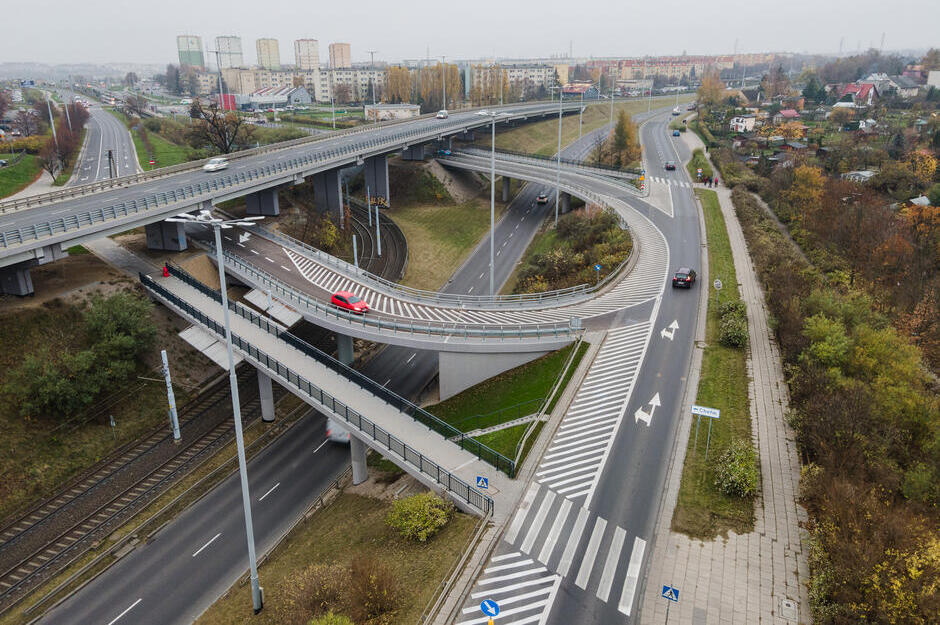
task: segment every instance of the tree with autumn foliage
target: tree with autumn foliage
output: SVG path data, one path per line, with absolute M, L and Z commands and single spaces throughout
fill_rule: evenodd
M 705 73 L 703 77 L 697 93 L 697 102 L 707 108 L 711 108 L 720 104 L 724 98 L 725 84 L 721 81 L 717 70 L 710 70 Z
M 782 194 L 783 198 L 788 204 L 791 211 L 790 218 L 797 222 L 802 223 L 819 209 L 824 191 L 825 177 L 821 168 L 805 165 L 801 165 L 794 170 L 792 183 L 789 188 L 784 190 Z

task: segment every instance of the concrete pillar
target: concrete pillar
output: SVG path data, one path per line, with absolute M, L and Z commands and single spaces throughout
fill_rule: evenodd
M 495 353 L 443 352 L 439 353 L 439 377 L 440 397 L 442 401 L 468 388 L 497 375 L 531 361 L 547 353 L 547 351 Z
M 364 161 L 365 183 L 369 190 L 372 197 L 380 197 L 384 198 L 388 205 L 391 207 L 388 180 L 388 168 L 386 154 L 367 158 Z
M 564 214 L 570 212 L 571 208 L 571 197 L 569 193 L 563 192 L 560 195 L 560 208 L 559 206 L 560 213 Z
M 410 146 L 402 151 L 402 159 L 406 161 L 423 161 L 425 156 L 425 144 L 420 144 L 416 145 Z
M 156 222 L 145 226 L 145 231 L 148 249 L 172 251 L 182 251 L 187 249 L 187 242 L 184 223 Z
M 362 483 L 368 479 L 367 458 L 367 446 L 355 436 L 350 436 L 350 447 L 352 471 L 352 480 L 354 485 Z
M 0 268 L 0 293 L 10 295 L 25 296 L 34 294 L 34 288 L 29 271 L 29 267 L 34 263 L 26 262 Z
M 342 186 L 339 168 L 317 173 L 313 176 L 314 190 L 316 206 L 317 210 L 322 213 L 328 213 L 339 219 L 342 212 Z
M 351 365 L 354 360 L 354 355 L 353 340 L 351 336 L 338 333 L 336 334 L 337 346 L 337 359 L 344 364 Z
M 502 202 L 505 203 L 509 202 L 510 196 L 510 190 L 511 178 L 504 176 L 502 178 Z
M 278 191 L 275 187 L 274 189 L 267 189 L 246 195 L 247 211 L 247 215 L 279 216 L 279 210 Z
M 456 136 L 459 141 L 470 142 L 475 141 L 475 133 L 472 131 L 463 131 Z
M 259 386 L 259 394 L 261 405 L 261 409 L 262 421 L 270 423 L 275 421 L 275 407 L 273 399 L 273 395 L 272 382 L 271 378 L 260 369 L 257 369 L 257 375 Z

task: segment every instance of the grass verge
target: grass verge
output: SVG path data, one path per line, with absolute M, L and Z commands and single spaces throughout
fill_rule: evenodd
M 0 199 L 13 195 L 24 189 L 35 181 L 41 173 L 41 168 L 37 159 L 34 155 L 26 154 L 16 163 L 0 168 Z M 0 153 L 0 159 L 13 163 L 14 155 L 7 153 Z
M 687 164 L 687 169 L 690 177 L 693 181 L 698 180 L 697 170 L 701 167 L 703 178 L 714 178 L 714 172 L 706 156 L 701 148 L 696 148 L 693 152 L 692 157 Z
M 721 410 L 720 419 L 703 418 L 696 450 L 694 419 L 686 452 L 677 504 L 672 521 L 672 529 L 697 539 L 711 539 L 730 530 L 740 533 L 752 532 L 754 521 L 753 500 L 726 496 L 715 487 L 717 457 L 736 439 L 752 440 L 745 350 L 723 346 L 718 341 L 719 329 L 716 297 L 709 295 L 706 329 L 706 347 L 704 351 L 696 403 Z M 726 286 L 721 292 L 722 301 L 739 298 L 732 254 L 724 220 L 715 191 L 697 189 L 696 193 L 702 201 L 706 226 L 710 277 L 721 279 Z M 704 461 L 708 421 L 712 421 L 708 461 Z M 704 283 L 698 288 L 709 288 Z
M 249 623 L 261 625 L 289 622 L 307 622 L 311 617 L 304 597 L 297 597 L 297 590 L 305 570 L 316 565 L 348 566 L 357 559 L 374 559 L 392 571 L 400 606 L 386 623 L 393 625 L 415 623 L 428 602 L 463 551 L 478 521 L 460 512 L 434 537 L 425 543 L 407 541 L 385 523 L 385 517 L 392 508 L 391 502 L 344 492 L 331 504 L 297 526 L 295 530 L 263 564 L 259 574 L 264 581 L 266 601 L 265 610 L 256 616 L 252 614 L 249 585 L 237 585 L 203 614 L 197 622 L 201 625 Z

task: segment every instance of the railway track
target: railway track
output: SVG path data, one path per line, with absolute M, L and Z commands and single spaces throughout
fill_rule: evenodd
M 64 568 L 155 498 L 204 457 L 228 441 L 233 430 L 226 401 L 230 397 L 227 377 L 212 386 L 210 390 L 186 405 L 181 412 L 181 427 L 184 432 L 183 444 L 175 445 L 165 427 L 153 431 L 146 439 L 129 445 L 79 479 L 4 527 L 0 534 L 0 612 L 10 608 L 31 589 Z M 260 403 L 253 369 L 246 366 L 237 374 L 246 424 L 260 415 Z M 284 391 L 279 389 L 274 397 L 282 396 Z
M 382 248 L 382 257 L 377 256 L 377 246 L 374 223 L 370 227 L 367 213 L 363 203 L 355 198 L 349 198 L 351 206 L 352 225 L 355 233 L 362 243 L 360 259 L 360 266 L 367 271 L 384 278 L 395 281 L 399 280 L 403 277 L 407 263 L 407 243 L 401 230 L 390 217 L 384 214 L 380 224 Z

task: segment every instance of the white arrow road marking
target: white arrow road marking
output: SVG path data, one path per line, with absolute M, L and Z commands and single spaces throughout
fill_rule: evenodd
M 239 243 L 244 243 L 248 241 L 251 235 L 250 233 L 244 232 L 246 233 L 241 233 L 239 236 Z
M 677 320 L 674 320 L 668 327 L 661 330 L 661 338 L 667 338 L 671 341 L 673 340 L 675 333 L 679 328 Z
M 638 408 L 635 412 L 635 422 L 644 421 L 647 426 L 649 426 L 656 407 L 661 406 L 659 394 L 657 392 L 648 403 L 652 406 L 648 414 L 641 409 L 643 408 Z

